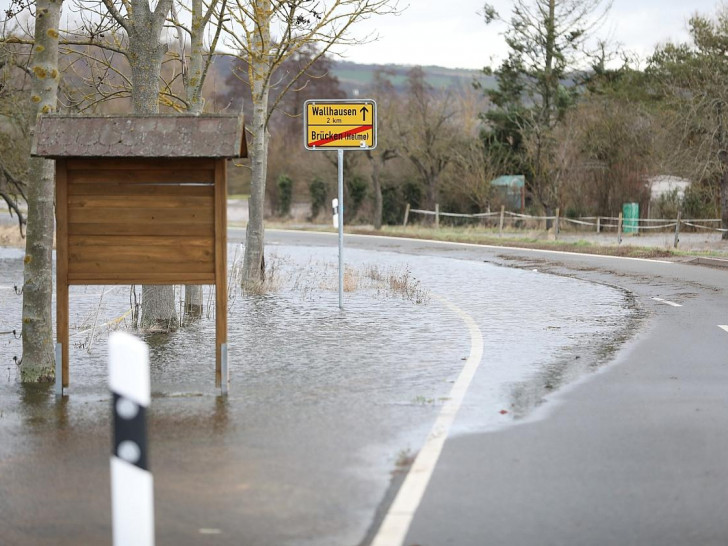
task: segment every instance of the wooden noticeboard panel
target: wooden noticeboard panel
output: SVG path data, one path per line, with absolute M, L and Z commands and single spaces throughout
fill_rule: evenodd
M 56 160 L 56 176 L 58 328 L 57 337 L 62 346 L 62 386 L 68 387 L 68 285 L 169 284 L 216 284 L 217 350 L 216 385 L 221 381 L 221 347 L 227 336 L 226 227 L 226 159 L 191 158 L 157 159 L 134 158 L 116 159 L 73 158 Z
M 119 161 L 107 160 L 66 160 L 68 228 L 68 280 L 69 284 L 187 283 L 211 284 L 215 282 L 215 251 L 214 246 L 215 224 L 215 160 L 201 160 Z

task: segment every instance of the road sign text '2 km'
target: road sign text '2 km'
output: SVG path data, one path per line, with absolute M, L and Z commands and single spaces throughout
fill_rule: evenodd
M 376 147 L 377 139 L 376 114 L 376 104 L 374 100 L 364 99 L 362 100 L 310 100 L 305 102 L 304 115 L 305 147 L 310 150 L 353 149 L 372 149 Z

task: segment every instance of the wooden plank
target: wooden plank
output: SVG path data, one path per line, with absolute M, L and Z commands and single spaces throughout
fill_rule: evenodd
M 212 245 L 208 247 L 200 246 L 164 246 L 158 245 L 154 246 L 114 245 L 88 245 L 83 247 L 73 246 L 69 248 L 69 262 L 73 264 L 77 262 L 98 261 L 107 262 L 113 264 L 120 262 L 136 263 L 141 262 L 147 264 L 152 268 L 159 264 L 208 263 L 213 264 L 214 256 L 214 249 Z
M 214 237 L 214 223 L 198 224 L 148 223 L 138 223 L 132 224 L 118 223 L 69 223 L 69 236 L 85 235 L 116 236 L 128 235 L 137 236 L 177 236 Z
M 161 197 L 176 196 L 187 196 L 214 197 L 214 188 L 213 184 L 203 185 L 189 185 L 155 184 L 144 185 L 138 184 L 106 183 L 104 184 L 70 184 L 68 190 L 69 196 L 124 196 L 128 197 L 139 196 L 157 196 Z
M 216 310 L 216 364 L 215 381 L 218 388 L 222 386 L 221 353 L 221 345 L 227 342 L 227 197 L 226 174 L 226 160 L 217 160 L 215 171 L 215 258 Z
M 154 170 L 193 169 L 215 170 L 215 159 L 187 158 L 153 158 L 149 159 L 129 158 L 109 158 L 105 159 L 101 158 L 93 159 L 75 158 L 67 160 L 67 168 L 72 171 L 79 170 L 129 170 L 150 169 Z
M 151 271 L 155 273 L 162 273 L 169 272 L 174 274 L 179 272 L 200 273 L 214 273 L 215 269 L 213 260 L 191 262 L 183 260 L 173 261 L 158 261 L 154 262 L 134 261 L 125 261 L 121 260 L 115 261 L 101 260 L 91 257 L 81 260 L 75 260 L 69 261 L 69 274 L 84 271 L 94 272 L 129 273 L 133 273 Z
M 213 170 L 192 169 L 182 170 L 176 168 L 166 171 L 143 169 L 108 170 L 104 169 L 94 170 L 77 170 L 68 172 L 68 179 L 70 184 L 95 184 L 116 183 L 131 184 L 164 183 L 210 183 L 215 179 Z
M 103 224 L 108 223 L 116 224 L 131 223 L 154 224 L 213 224 L 213 215 L 211 209 L 200 209 L 192 207 L 168 209 L 110 208 L 86 208 L 68 207 L 69 222 L 74 224 L 85 223 Z
M 208 248 L 214 250 L 214 237 L 177 236 L 130 236 L 126 235 L 120 236 L 90 235 L 76 235 L 69 238 L 69 248 L 102 245 L 114 246 L 125 245 L 138 247 L 157 246 L 187 247 L 191 246 Z
M 124 273 L 112 273 L 103 275 L 89 272 L 80 272 L 69 275 L 69 285 L 116 285 L 139 284 L 172 285 L 170 284 L 214 284 L 215 280 L 214 273 L 187 273 L 183 272 L 171 273 L 164 273 L 148 272 L 140 274 Z
M 156 262 L 152 264 L 140 262 L 111 262 L 95 260 L 85 260 L 83 261 L 71 261 L 69 264 L 69 276 L 76 278 L 78 273 L 100 274 L 104 276 L 117 274 L 131 274 L 140 276 L 150 271 L 156 274 L 167 274 L 172 275 L 186 273 L 215 273 L 213 261 L 192 263 L 186 262 L 168 263 Z
M 163 208 L 193 208 L 212 211 L 214 203 L 213 195 L 208 197 L 170 195 L 161 200 L 158 196 L 144 196 L 96 195 L 92 196 L 84 195 L 71 195 L 68 199 L 69 207 L 74 208 L 152 208 L 158 209 Z
M 66 160 L 56 160 L 56 167 L 56 266 L 57 276 L 56 305 L 57 309 L 56 320 L 57 343 L 61 343 L 62 377 L 55 380 L 62 381 L 62 387 L 68 387 L 69 383 L 69 302 L 68 279 L 69 274 L 68 267 L 68 225 L 67 202 L 68 198 L 67 189 L 68 185 L 66 171 L 67 164 Z

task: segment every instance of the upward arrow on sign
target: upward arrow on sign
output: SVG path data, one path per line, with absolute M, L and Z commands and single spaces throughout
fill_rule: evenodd
M 366 122 L 366 118 L 367 114 L 369 111 L 367 107 L 365 106 L 363 107 L 362 107 L 360 111 L 363 115 L 363 121 Z

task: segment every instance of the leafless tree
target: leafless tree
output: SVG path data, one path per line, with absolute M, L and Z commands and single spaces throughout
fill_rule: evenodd
M 316 43 L 319 53 L 311 59 L 311 63 L 328 52 L 334 44 L 355 44 L 361 42 L 350 33 L 356 23 L 372 16 L 396 12 L 396 0 L 332 0 L 327 3 L 304 0 L 231 0 L 228 11 L 229 20 L 226 24 L 227 42 L 247 65 L 253 106 L 252 122 L 248 128 L 252 133 L 251 154 L 252 180 L 242 279 L 244 283 L 256 283 L 263 279 L 264 235 L 264 205 L 270 118 L 278 103 L 311 66 L 302 66 L 298 74 L 289 75 L 281 81 L 277 81 L 277 71 L 285 60 L 305 46 Z M 276 99 L 270 102 L 271 89 L 276 86 L 283 88 Z

